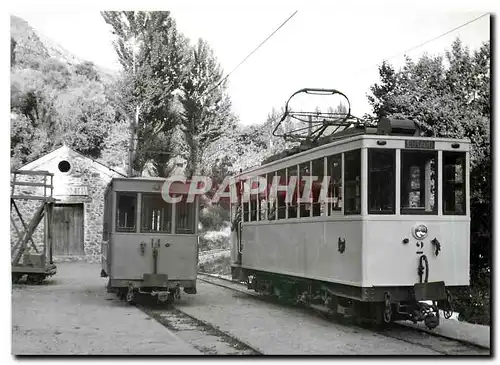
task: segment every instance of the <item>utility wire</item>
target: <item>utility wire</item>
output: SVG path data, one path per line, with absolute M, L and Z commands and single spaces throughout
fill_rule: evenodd
M 412 47 L 405 51 L 396 53 L 389 57 L 384 58 L 381 60 L 387 61 L 393 58 L 397 57 L 401 55 L 404 55 L 414 50 L 434 41 L 451 33 L 472 23 L 488 15 L 490 15 L 490 13 L 484 13 L 478 17 L 471 20 L 452 29 L 444 33 L 437 36 L 422 43 L 413 47 Z M 265 123 L 260 127 L 262 128 L 257 129 L 257 132 L 263 130 L 266 125 L 266 123 Z M 360 72 L 358 72 L 358 74 L 368 69 L 368 67 Z
M 427 44 L 447 35 L 453 32 L 474 22 L 484 17 L 490 13 L 485 13 L 480 16 L 465 23 L 446 32 L 431 39 L 426 41 L 403 52 L 401 52 L 394 54 L 394 55 L 383 59 L 386 61 L 393 58 L 397 57 L 401 55 L 404 55 L 410 52 Z
M 285 20 L 277 29 L 273 32 L 262 42 L 249 54 L 231 71 L 223 78 L 212 88 L 210 89 L 206 92 L 200 95 L 198 99 L 205 95 L 210 93 L 218 87 L 223 82 L 239 67 L 251 56 L 265 43 L 277 32 L 299 11 L 295 11 L 292 15 Z

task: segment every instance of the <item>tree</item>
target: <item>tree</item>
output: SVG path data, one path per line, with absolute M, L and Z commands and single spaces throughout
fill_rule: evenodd
M 100 157 L 101 153 L 105 147 L 104 143 L 108 135 L 115 120 L 115 113 L 113 109 L 109 104 L 109 100 L 106 95 L 104 85 L 95 81 L 89 81 L 85 76 L 76 76 L 78 82 L 65 92 L 58 94 L 55 105 L 58 116 L 58 121 L 63 132 L 61 139 L 71 148 L 83 154 L 96 158 Z
M 120 11 L 101 12 L 105 22 L 112 27 L 113 33 L 117 37 L 114 44 L 119 60 L 124 69 L 123 78 L 119 92 L 114 104 L 128 121 L 130 125 L 129 158 L 129 175 L 134 174 L 131 167 L 140 172 L 148 160 L 149 152 L 146 147 L 145 143 L 153 139 L 165 140 L 178 122 L 178 112 L 175 107 L 175 91 L 179 89 L 184 73 L 184 56 L 185 40 L 177 31 L 175 22 L 168 11 L 148 12 Z
M 227 87 L 226 81 L 223 77 L 223 71 L 218 63 L 213 51 L 205 41 L 199 39 L 197 45 L 192 47 L 188 61 L 188 71 L 181 87 L 180 101 L 183 108 L 181 115 L 181 129 L 184 134 L 187 147 L 187 177 L 200 173 L 201 163 L 204 153 L 208 146 L 217 141 L 229 130 L 235 127 L 235 118 L 231 112 L 231 103 L 226 91 Z

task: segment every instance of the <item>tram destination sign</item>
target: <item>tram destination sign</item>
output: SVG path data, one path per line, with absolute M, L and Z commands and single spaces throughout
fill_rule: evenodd
M 435 149 L 435 143 L 434 141 L 424 140 L 405 140 L 405 148 L 414 149 Z

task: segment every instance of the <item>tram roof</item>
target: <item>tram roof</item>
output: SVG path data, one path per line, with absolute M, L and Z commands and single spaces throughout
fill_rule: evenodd
M 242 176 L 280 160 L 283 160 L 292 156 L 301 156 L 318 148 L 348 139 L 356 140 L 365 137 L 376 137 L 388 139 L 417 139 L 430 140 L 438 142 L 456 142 L 466 144 L 470 144 L 470 140 L 465 139 L 438 137 L 429 137 L 421 136 L 419 127 L 414 121 L 407 119 L 387 118 L 380 119 L 377 127 L 357 125 L 340 132 L 320 138 L 313 143 L 302 143 L 298 146 L 288 149 L 267 158 L 258 166 L 254 166 L 242 171 L 235 176 L 237 177 Z

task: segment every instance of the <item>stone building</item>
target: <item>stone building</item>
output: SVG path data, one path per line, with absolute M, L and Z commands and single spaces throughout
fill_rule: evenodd
M 65 146 L 63 146 L 23 166 L 18 170 L 25 171 L 47 171 L 54 174 L 53 179 L 53 196 L 56 200 L 53 211 L 53 254 L 56 262 L 62 259 L 84 259 L 90 261 L 100 261 L 101 239 L 102 241 L 103 198 L 105 189 L 112 177 L 125 177 L 124 172 L 114 170 Z M 22 215 L 27 224 L 31 219 L 36 209 L 42 203 L 32 200 L 16 200 Z M 33 235 L 36 247 L 43 243 L 44 226 L 43 220 Z M 41 188 L 19 187 L 20 193 L 28 195 L 32 194 L 43 195 Z M 17 237 L 17 236 L 11 222 L 11 246 Z M 18 224 L 20 219 L 16 217 Z

